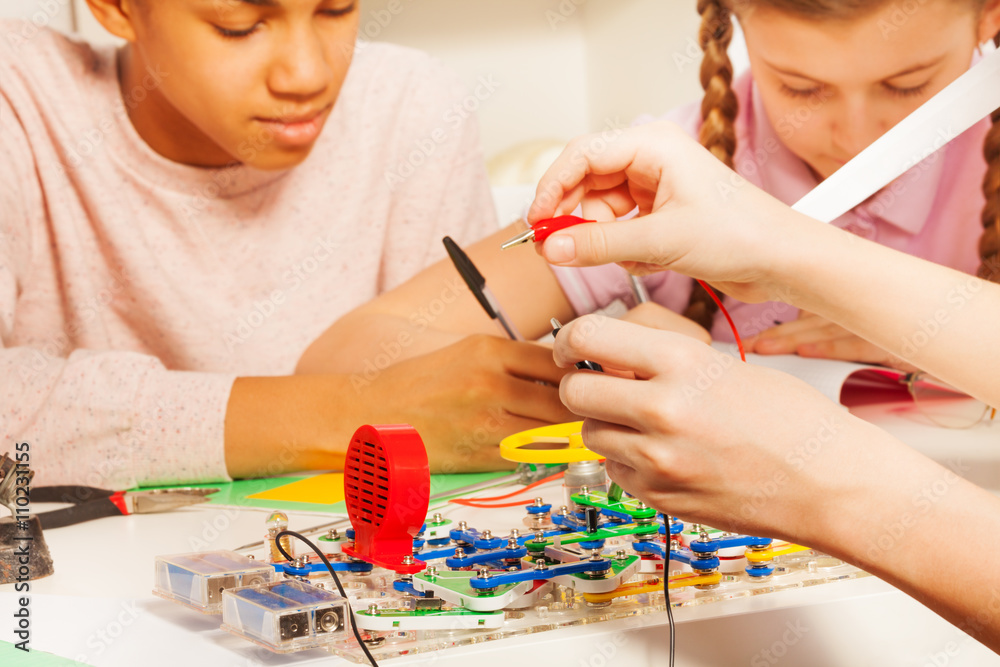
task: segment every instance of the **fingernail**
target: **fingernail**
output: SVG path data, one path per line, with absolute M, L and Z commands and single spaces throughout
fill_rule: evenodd
M 575 241 L 572 236 L 566 235 L 555 235 L 546 240 L 544 247 L 545 258 L 551 263 L 556 264 L 564 263 L 573 261 L 576 257 Z

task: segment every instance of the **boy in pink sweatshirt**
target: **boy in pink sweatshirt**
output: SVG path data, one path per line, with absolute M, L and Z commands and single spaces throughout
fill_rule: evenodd
M 304 348 L 338 317 L 404 280 L 440 257 L 443 234 L 469 243 L 497 227 L 473 119 L 461 109 L 462 90 L 442 67 L 422 53 L 386 45 L 357 43 L 357 2 L 284 0 L 275 3 L 119 2 L 96 0 L 88 3 L 105 28 L 129 41 L 126 47 L 99 49 L 24 22 L 0 22 L 0 437 L 7 443 L 28 441 L 37 484 L 77 482 L 112 488 L 339 467 L 352 430 L 367 421 L 412 422 L 425 435 L 435 469 L 477 469 L 497 465 L 493 450 L 461 440 L 470 423 L 437 419 L 433 391 L 406 393 L 430 374 L 456 391 L 481 377 L 551 393 L 547 406 L 559 406 L 554 390 L 514 376 L 499 361 L 474 360 L 479 376 L 448 364 L 471 353 L 467 343 L 358 384 L 346 376 L 288 377 Z M 499 413 L 488 442 L 526 426 L 564 418 L 566 410 L 537 407 L 524 419 L 516 406 L 485 398 L 468 419 L 476 425 Z M 499 340 L 489 344 L 537 371 L 537 380 L 560 377 L 547 353 Z

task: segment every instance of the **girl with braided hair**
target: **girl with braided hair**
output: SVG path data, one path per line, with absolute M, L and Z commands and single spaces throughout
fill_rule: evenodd
M 701 104 L 668 115 L 741 177 L 791 205 L 967 69 L 981 46 L 999 34 L 1000 4 L 994 0 L 928 0 L 905 12 L 897 3 L 854 0 L 698 0 L 702 22 L 698 40 L 704 52 L 700 75 L 705 94 Z M 833 223 L 837 226 L 896 249 L 966 272 L 1000 282 L 1000 111 L 959 136 L 938 153 L 921 162 L 887 188 Z M 753 351 L 764 354 L 793 353 L 907 367 L 899 359 L 822 319 L 778 303 L 748 304 L 732 301 L 726 304 Z M 666 273 L 645 279 L 653 300 L 685 315 L 724 341 L 732 336 L 706 291 L 688 278 Z M 563 278 L 565 269 L 555 269 L 568 296 L 579 312 L 627 294 L 613 267 L 576 273 L 576 282 Z M 746 34 L 751 68 L 735 80 L 728 50 L 736 17 Z M 719 199 L 729 199 L 742 180 L 736 178 L 718 185 Z M 592 210 L 606 216 L 610 213 L 595 205 Z
M 790 206 L 967 70 L 1000 31 L 1000 0 L 923 0 L 903 6 L 891 0 L 697 0 L 702 21 L 698 39 L 704 52 L 700 75 L 705 94 L 702 101 L 666 115 L 735 172 L 711 193 L 721 204 L 732 200 L 747 181 Z M 914 167 L 889 186 L 832 224 L 877 243 L 964 272 L 997 280 L 1000 275 L 1000 123 L 983 120 L 930 156 L 913 156 Z M 631 305 L 631 289 L 620 268 L 547 266 L 526 249 L 499 253 L 498 244 L 517 233 L 508 228 L 467 249 L 525 337 L 544 335 L 551 315 L 564 321 L 604 307 L 618 299 Z M 415 338 L 403 356 L 421 354 L 467 334 L 496 332 L 470 295 L 419 332 L 407 321 L 415 303 L 429 303 L 455 273 L 446 261 L 342 319 L 300 359 L 300 370 L 358 370 L 350 366 L 404 330 Z M 781 302 L 749 304 L 730 299 L 726 304 L 741 335 L 757 353 L 793 353 L 907 367 L 904 362 L 838 326 Z M 643 279 L 654 302 L 633 309 L 626 318 L 648 325 L 681 331 L 702 339 L 732 340 L 732 334 L 706 293 L 686 276 L 664 272 Z M 621 186 L 620 197 L 584 197 L 583 217 L 610 221 L 629 214 L 636 200 Z M 728 54 L 736 19 L 745 33 L 751 69 L 736 78 Z M 366 332 L 354 346 L 342 344 L 349 332 Z M 615 141 L 611 136 L 593 138 L 599 145 Z M 551 263 L 559 251 L 553 245 L 546 256 Z

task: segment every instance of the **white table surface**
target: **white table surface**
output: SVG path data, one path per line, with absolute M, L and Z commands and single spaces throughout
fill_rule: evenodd
M 154 556 L 235 547 L 261 538 L 266 511 L 200 506 L 160 515 L 115 517 L 50 531 L 46 535 L 55 564 L 55 575 L 31 583 L 31 647 L 100 667 L 165 667 L 175 665 L 233 667 L 261 665 L 349 664 L 319 650 L 279 657 L 218 629 L 220 617 L 201 615 L 151 595 Z M 1000 664 L 1000 658 L 888 584 L 871 577 L 675 610 L 678 666 L 748 665 L 755 667 L 778 665 L 909 665 L 945 667 Z M 380 665 L 510 666 L 530 660 L 575 667 L 666 665 L 666 615 L 660 614 L 559 630 L 424 655 L 380 661 Z M 854 410 L 944 464 L 959 465 L 965 476 L 994 492 L 1000 491 L 1000 424 L 966 431 L 948 431 L 925 426 L 907 408 L 861 407 Z M 503 531 L 520 524 L 521 511 L 514 509 L 505 514 L 454 506 L 445 513 L 467 519 L 473 526 Z M 14 641 L 10 616 L 17 604 L 12 585 L 0 586 L 1 641 Z M 289 515 L 293 530 L 325 523 L 330 515 Z

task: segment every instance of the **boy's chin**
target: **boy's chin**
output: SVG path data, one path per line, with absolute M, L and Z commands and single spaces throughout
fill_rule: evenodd
M 305 161 L 311 152 L 315 143 L 304 148 L 293 150 L 281 150 L 273 149 L 265 152 L 261 152 L 249 159 L 243 160 L 244 164 L 253 168 L 266 171 L 278 171 L 293 168 Z

